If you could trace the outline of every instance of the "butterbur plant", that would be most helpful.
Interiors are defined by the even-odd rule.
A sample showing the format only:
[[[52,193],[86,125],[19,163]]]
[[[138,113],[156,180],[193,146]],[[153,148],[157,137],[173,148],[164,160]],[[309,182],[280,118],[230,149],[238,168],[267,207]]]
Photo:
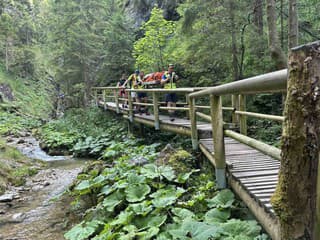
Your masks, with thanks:
[[[121,240],[136,239],[144,239],[169,240],[178,239],[185,240],[189,239],[200,240],[213,239],[244,240],[248,239],[257,240],[268,239],[266,235],[261,235],[261,228],[256,221],[245,221],[232,218],[232,211],[234,207],[235,195],[229,190],[216,191],[214,182],[210,181],[197,183],[203,187],[198,188],[192,187],[194,179],[206,179],[196,177],[202,174],[195,170],[190,172],[177,172],[170,166],[158,166],[152,163],[141,166],[130,165],[124,156],[117,159],[112,167],[105,168],[100,175],[92,177],[88,174],[86,179],[82,179],[74,189],[73,194],[80,196],[95,193],[98,199],[97,205],[87,212],[86,220],[75,226],[65,234],[65,239],[74,240],[92,239],[96,240],[117,239]],[[96,214],[88,214],[93,210]],[[188,204],[191,200],[195,204]],[[202,204],[200,209],[198,201]]]

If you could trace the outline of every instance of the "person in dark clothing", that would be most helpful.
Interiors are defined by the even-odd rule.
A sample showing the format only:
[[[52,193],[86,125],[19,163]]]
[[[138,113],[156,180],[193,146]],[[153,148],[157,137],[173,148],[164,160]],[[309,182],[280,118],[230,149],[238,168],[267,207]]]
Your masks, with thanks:
[[[124,87],[123,86],[126,81],[126,74],[122,74],[122,75],[118,83],[117,82],[117,87],[122,87],[122,89],[120,89],[119,93],[119,97],[124,98],[128,99],[127,98],[127,92],[126,92]],[[125,102],[123,102],[122,107],[125,108],[127,107],[127,101]]]

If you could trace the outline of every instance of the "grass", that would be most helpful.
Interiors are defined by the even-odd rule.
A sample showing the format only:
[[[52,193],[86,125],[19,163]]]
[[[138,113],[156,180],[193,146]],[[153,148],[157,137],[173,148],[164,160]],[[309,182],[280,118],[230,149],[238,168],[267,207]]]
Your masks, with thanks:
[[[7,101],[4,105],[6,109],[11,105],[15,109],[24,115],[29,116],[33,116],[38,118],[42,118],[46,119],[48,116],[48,114],[52,112],[53,106],[51,101],[52,95],[54,91],[52,85],[45,80],[37,81],[30,79],[24,79],[18,78],[10,74],[6,73],[4,69],[0,66],[0,83],[9,85],[13,92],[16,101],[10,102]]]
[[[4,192],[8,185],[20,186],[25,183],[27,177],[35,175],[38,171],[39,163],[31,159],[29,159],[23,155],[16,149],[12,147],[6,145],[3,139],[0,139],[0,195]]]

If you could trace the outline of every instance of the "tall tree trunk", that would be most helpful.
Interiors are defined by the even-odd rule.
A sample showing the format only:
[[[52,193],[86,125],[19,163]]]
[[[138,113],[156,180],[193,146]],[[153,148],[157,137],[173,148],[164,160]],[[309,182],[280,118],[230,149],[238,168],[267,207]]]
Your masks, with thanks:
[[[9,41],[10,40],[6,39],[5,48],[5,64],[6,70],[8,73],[9,69]]]
[[[284,23],[283,18],[284,20],[283,13],[283,0],[280,0],[280,28],[281,28],[280,32],[280,36],[281,48],[284,48]]]
[[[257,33],[261,36],[263,35],[263,0],[255,0],[254,3],[254,9],[253,14],[254,12],[253,18],[253,22],[256,28]]]
[[[89,104],[91,88],[91,86],[92,88],[90,79],[89,75],[88,66],[84,61],[83,66],[83,72],[84,88],[85,88],[84,91],[84,106],[88,106]]]
[[[317,178],[319,161],[320,139],[320,57],[320,40],[319,42],[293,49],[290,54],[289,61],[289,69],[288,90],[287,99],[284,112],[285,120],[283,125],[282,142],[282,154],[281,165],[279,175],[279,181],[276,191],[271,200],[274,208],[280,220],[281,236],[281,240],[319,240],[320,238],[315,233],[319,228],[319,221],[316,225],[316,216],[320,209],[316,202],[317,198],[317,188],[320,188],[317,184]]]
[[[297,5],[297,1],[295,0],[289,0],[289,25],[288,34],[288,45],[289,49],[298,45],[298,18]]]
[[[276,62],[276,65],[277,69],[281,69],[286,68],[287,64],[286,56],[281,48],[279,43],[279,39],[276,26],[276,17],[277,19],[276,13],[275,0],[267,0],[267,20],[268,24],[269,40],[269,47],[272,59]]]
[[[229,0],[229,13],[231,36],[231,41],[232,57],[233,75],[233,80],[236,81],[240,79],[239,72],[239,66],[237,54],[238,53],[237,46],[235,20],[234,9],[235,11],[235,5],[234,0]]]

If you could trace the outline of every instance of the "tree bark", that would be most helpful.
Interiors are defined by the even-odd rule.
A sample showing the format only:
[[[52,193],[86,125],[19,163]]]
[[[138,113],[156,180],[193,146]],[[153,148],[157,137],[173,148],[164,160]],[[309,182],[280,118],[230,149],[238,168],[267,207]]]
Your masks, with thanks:
[[[6,39],[5,48],[5,64],[6,70],[8,73],[9,69],[9,48],[8,50],[9,46],[8,39]]]
[[[255,0],[254,5],[254,9],[253,14],[254,12],[253,18],[253,22],[256,28],[257,33],[261,36],[263,35],[263,0]]]
[[[233,0],[229,0],[229,13],[230,13],[229,17],[230,21],[231,39],[232,58],[233,74],[233,80],[236,81],[240,79],[239,72],[239,64],[237,55],[238,51],[237,49],[236,32],[234,11],[235,9],[235,5]]]
[[[289,31],[288,38],[288,45],[289,49],[298,45],[298,18],[297,5],[297,1],[295,0],[289,0],[289,26],[288,33]]]
[[[280,220],[281,236],[282,240],[298,240],[308,239],[317,240],[319,239],[315,232],[319,229],[319,222],[316,224],[316,216],[319,211],[319,207],[316,202],[317,198],[317,180],[319,159],[320,141],[320,41],[311,44],[293,49],[290,53],[289,63],[288,93],[284,112],[285,120],[283,125],[282,142],[282,157],[279,175],[279,181],[276,191],[271,200],[274,208]]]
[[[280,46],[279,39],[277,31],[276,22],[277,18],[276,13],[276,7],[275,0],[267,0],[267,19],[268,25],[269,39],[269,47],[271,55],[271,57],[276,63],[276,65],[277,69],[281,69],[286,68],[287,64],[287,62],[285,54],[281,48]]]

